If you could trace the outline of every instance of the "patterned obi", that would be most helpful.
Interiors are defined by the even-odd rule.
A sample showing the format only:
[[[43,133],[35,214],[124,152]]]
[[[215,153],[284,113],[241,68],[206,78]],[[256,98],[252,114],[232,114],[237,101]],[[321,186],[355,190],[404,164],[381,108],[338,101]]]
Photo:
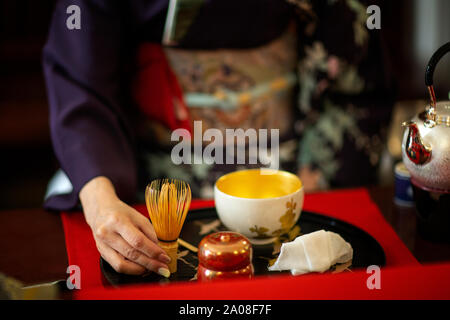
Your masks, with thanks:
[[[249,49],[191,50],[165,48],[166,57],[182,89],[185,103],[188,107],[191,121],[202,121],[202,133],[211,128],[220,130],[225,138],[225,129],[269,129],[278,129],[280,140],[280,168],[295,170],[297,141],[293,139],[294,113],[294,92],[297,82],[296,69],[297,63],[296,40],[295,33],[290,29],[276,39],[261,47]],[[225,173],[245,167],[258,167],[262,165],[231,165],[209,164],[175,165],[171,160],[170,154],[172,147],[178,142],[171,142],[170,138],[172,131],[157,121],[146,120],[146,140],[151,139],[150,147],[144,148],[141,153],[144,167],[149,178],[172,177],[182,179],[190,183],[195,197],[212,197],[214,181]],[[205,147],[209,142],[203,142]]]

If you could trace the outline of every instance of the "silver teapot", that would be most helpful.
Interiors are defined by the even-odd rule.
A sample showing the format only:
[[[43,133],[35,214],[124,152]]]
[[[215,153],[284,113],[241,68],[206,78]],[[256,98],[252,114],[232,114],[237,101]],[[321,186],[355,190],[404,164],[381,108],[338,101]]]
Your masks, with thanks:
[[[428,191],[444,193],[450,193],[450,101],[443,101],[437,102],[436,99],[433,84],[433,78],[434,70],[438,62],[446,53],[450,51],[450,42],[445,44],[436,51],[431,58],[426,68],[425,77],[425,83],[428,89],[431,101],[424,111],[416,115],[413,119],[402,124],[406,129],[404,133],[402,145],[402,155],[403,161],[411,176],[411,181],[415,186]]]

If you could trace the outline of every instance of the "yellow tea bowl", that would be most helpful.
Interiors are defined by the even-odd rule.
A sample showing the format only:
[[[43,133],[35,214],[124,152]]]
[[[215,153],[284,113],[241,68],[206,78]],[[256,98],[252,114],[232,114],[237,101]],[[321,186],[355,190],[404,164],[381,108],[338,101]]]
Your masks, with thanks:
[[[251,169],[232,172],[221,177],[215,182],[214,193],[215,205],[219,218],[228,229],[243,234],[254,244],[263,244],[271,242],[278,236],[290,230],[298,220],[303,206],[304,196],[304,190],[300,179],[295,175],[286,171],[263,169]]]

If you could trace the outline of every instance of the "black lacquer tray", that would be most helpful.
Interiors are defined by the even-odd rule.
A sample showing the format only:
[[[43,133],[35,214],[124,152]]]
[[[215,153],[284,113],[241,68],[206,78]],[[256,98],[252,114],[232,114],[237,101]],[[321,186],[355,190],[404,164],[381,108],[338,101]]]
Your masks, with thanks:
[[[354,253],[351,269],[362,268],[372,265],[385,266],[385,255],[383,250],[379,243],[372,237],[364,231],[346,222],[316,213],[306,211],[302,211],[299,221],[297,223],[301,229],[301,234],[305,234],[323,229],[329,231],[336,232],[343,238],[352,245]],[[198,259],[196,254],[181,246],[179,248],[177,271],[168,280],[154,273],[144,276],[134,276],[117,273],[105,260],[100,259],[100,265],[105,284],[114,286],[118,286],[128,284],[147,283],[152,282],[162,283],[178,281],[191,281],[196,280],[196,268],[198,264]],[[210,233],[224,230],[228,230],[220,223],[215,208],[208,208],[193,210],[188,213],[180,238],[195,246],[197,246],[203,237]],[[281,274],[278,272],[269,272],[267,269],[269,260],[275,257],[273,254],[273,244],[265,245],[253,245],[253,263],[256,276],[261,275],[271,275],[275,276]]]

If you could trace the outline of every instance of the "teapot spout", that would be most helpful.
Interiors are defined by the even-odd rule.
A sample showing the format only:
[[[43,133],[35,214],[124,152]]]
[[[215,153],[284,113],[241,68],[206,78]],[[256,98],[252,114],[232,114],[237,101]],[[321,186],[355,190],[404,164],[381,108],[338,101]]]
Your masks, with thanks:
[[[405,144],[405,152],[410,160],[417,165],[422,165],[428,162],[431,158],[432,151],[430,147],[426,146],[423,142],[417,124],[413,121],[407,121],[401,125],[408,128],[407,138]]]

